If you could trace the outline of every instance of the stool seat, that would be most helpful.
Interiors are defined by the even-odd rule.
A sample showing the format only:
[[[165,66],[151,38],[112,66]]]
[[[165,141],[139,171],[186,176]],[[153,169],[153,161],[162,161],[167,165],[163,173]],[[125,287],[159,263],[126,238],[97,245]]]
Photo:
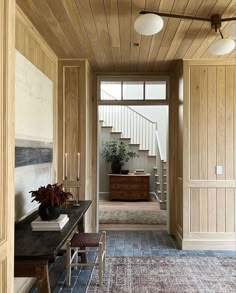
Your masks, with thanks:
[[[104,236],[103,235],[102,233],[75,233],[72,239],[71,240],[71,247],[78,247],[82,248],[87,247],[98,247],[100,242],[102,241]]]
[[[66,275],[66,279],[67,287],[69,287],[71,283],[71,269],[73,266],[76,270],[78,267],[78,265],[82,266],[98,266],[99,280],[99,284],[101,288],[103,284],[103,275],[105,267],[106,242],[106,232],[104,231],[101,233],[74,233],[71,239],[68,239],[66,244],[67,250],[67,261],[66,268],[67,270]],[[82,261],[80,264],[78,261],[78,255],[83,253],[87,254],[88,253],[97,253],[97,256],[94,261],[90,263]],[[87,248],[93,248],[88,250]]]

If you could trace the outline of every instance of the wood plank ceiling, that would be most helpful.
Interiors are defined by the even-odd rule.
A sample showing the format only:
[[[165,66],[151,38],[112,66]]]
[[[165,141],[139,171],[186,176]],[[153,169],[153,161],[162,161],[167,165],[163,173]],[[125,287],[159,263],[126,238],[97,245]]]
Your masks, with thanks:
[[[209,17],[213,14],[217,13],[227,17],[236,16],[236,0],[15,0],[19,6],[32,22],[59,58],[87,58],[94,71],[104,72],[108,71],[137,72],[158,72],[169,71],[177,59],[208,58],[216,58],[208,52],[208,47],[220,35],[211,30],[209,22],[196,21],[168,18],[164,17],[164,27],[161,32],[153,36],[142,36],[134,31],[133,24],[140,10],[149,10],[163,12],[169,12],[177,14],[194,15],[202,17]],[[225,57],[236,57],[236,49]],[[229,23],[224,22],[222,27],[223,35]],[[138,47],[132,44],[139,43]]]

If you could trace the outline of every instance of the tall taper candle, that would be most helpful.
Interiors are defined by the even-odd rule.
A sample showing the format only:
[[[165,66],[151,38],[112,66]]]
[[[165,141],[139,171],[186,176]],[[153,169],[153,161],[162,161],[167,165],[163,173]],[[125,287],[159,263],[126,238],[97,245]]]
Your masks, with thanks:
[[[80,175],[80,153],[77,154],[78,158],[78,169],[77,178],[79,181]]]
[[[67,161],[67,153],[65,153],[65,171],[64,169],[65,175],[65,181],[67,178],[67,166],[68,168]]]

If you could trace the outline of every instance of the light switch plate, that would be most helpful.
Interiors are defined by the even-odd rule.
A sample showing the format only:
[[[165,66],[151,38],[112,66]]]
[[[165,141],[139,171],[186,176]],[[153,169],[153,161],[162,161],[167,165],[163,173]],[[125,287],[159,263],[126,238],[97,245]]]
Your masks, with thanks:
[[[216,168],[216,175],[222,175],[223,173],[222,166],[221,165],[217,165]]]

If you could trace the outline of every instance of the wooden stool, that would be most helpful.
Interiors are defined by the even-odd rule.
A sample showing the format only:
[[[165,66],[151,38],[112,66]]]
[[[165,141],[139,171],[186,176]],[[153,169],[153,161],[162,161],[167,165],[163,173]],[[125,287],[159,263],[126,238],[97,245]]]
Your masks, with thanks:
[[[67,241],[67,254],[66,271],[67,269],[66,276],[66,283],[69,288],[71,281],[71,267],[75,267],[77,269],[78,265],[83,266],[98,266],[99,270],[99,284],[101,288],[103,284],[103,272],[105,268],[105,264],[106,242],[106,232],[104,231],[101,233],[75,233],[72,238],[72,239]],[[94,263],[78,263],[78,254],[85,253],[92,253],[94,252],[98,252],[98,257],[96,258]],[[87,247],[92,248],[97,248],[92,250],[86,250]],[[71,255],[72,250],[75,251]]]

